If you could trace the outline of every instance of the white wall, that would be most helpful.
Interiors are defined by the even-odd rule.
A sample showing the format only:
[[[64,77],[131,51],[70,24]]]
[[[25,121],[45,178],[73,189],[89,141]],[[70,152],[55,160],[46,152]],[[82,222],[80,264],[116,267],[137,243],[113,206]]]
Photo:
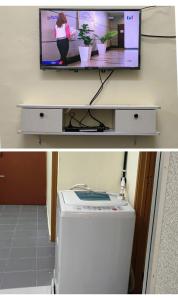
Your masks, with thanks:
[[[123,152],[59,152],[59,165],[58,188],[59,190],[68,189],[75,184],[81,183],[85,183],[90,187],[94,189],[98,189],[108,191],[119,192],[120,188],[120,183],[121,173],[123,166]]]
[[[134,208],[135,193],[136,189],[136,184],[137,176],[138,166],[139,152],[128,152],[127,170],[127,189],[128,197],[129,201]]]
[[[47,179],[47,192],[46,190],[47,199],[46,203],[47,207],[47,211],[48,223],[49,233],[51,233],[51,195],[52,179],[52,152],[47,152],[47,173],[46,171]]]
[[[65,147],[104,147],[108,148],[112,147],[149,147],[178,147],[178,138],[176,138],[177,131],[172,130],[178,127],[178,108],[176,78],[176,44],[175,40],[142,38],[141,52],[142,56],[142,65],[140,71],[134,71],[124,70],[116,72],[106,86],[104,90],[97,100],[95,104],[153,104],[162,106],[158,116],[158,127],[161,133],[158,137],[138,137],[135,144],[135,137],[69,137],[51,136],[43,137],[41,146],[38,142],[38,137],[34,136],[24,136],[17,133],[20,126],[20,110],[15,106],[20,103],[51,104],[87,104],[91,99],[99,87],[100,83],[98,76],[98,72],[94,71],[69,72],[41,71],[39,68],[39,29],[38,7],[6,7],[0,6],[0,34],[1,38],[0,57],[0,99],[1,104],[0,115],[0,132],[2,147]],[[143,11],[143,32],[157,34],[174,34],[175,30],[175,22],[174,9],[169,7],[153,9]]]

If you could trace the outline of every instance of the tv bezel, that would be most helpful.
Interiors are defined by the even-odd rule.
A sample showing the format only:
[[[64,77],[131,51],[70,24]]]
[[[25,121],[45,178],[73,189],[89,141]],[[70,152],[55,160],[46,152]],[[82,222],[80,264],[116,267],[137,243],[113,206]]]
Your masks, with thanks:
[[[141,9],[137,9],[125,8],[119,9],[99,8],[94,9],[88,8],[60,8],[53,7],[55,8],[48,7],[50,8],[44,7],[46,8],[39,8],[39,33],[40,53],[40,69],[43,70],[58,70],[56,71],[63,70],[75,71],[86,70],[104,70],[102,71],[109,70],[140,70],[141,68]],[[61,11],[138,11],[139,13],[139,39],[138,58],[138,66],[136,67],[93,67],[89,66],[89,67],[60,66],[61,67],[56,66],[46,65],[42,64],[42,35],[41,16],[41,12],[46,10],[47,11],[63,10]]]

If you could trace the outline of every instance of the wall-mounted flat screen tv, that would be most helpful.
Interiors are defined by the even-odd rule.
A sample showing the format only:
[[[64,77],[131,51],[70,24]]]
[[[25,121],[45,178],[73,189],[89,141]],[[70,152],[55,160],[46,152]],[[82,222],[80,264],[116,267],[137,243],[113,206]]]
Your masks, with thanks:
[[[140,46],[141,24],[141,11],[138,9],[106,10],[81,10],[53,8],[43,8],[39,10],[40,18],[40,63],[41,69],[69,69],[73,70],[86,69],[140,69]]]

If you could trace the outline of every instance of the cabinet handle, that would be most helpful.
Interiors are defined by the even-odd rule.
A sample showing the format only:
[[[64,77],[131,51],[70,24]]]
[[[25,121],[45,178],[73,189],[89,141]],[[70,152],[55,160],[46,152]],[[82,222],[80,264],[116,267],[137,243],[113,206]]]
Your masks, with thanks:
[[[41,113],[39,114],[41,119],[42,118],[44,117],[44,113]]]
[[[138,119],[138,114],[134,114],[134,119]]]
[[[0,179],[6,178],[5,177],[5,175],[0,174]]]

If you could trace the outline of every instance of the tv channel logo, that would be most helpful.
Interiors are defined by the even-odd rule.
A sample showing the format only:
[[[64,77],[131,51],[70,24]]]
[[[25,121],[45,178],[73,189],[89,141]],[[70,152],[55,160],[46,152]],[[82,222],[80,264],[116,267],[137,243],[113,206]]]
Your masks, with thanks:
[[[133,15],[131,16],[127,16],[127,20],[132,21],[130,20],[134,20],[134,16]]]

